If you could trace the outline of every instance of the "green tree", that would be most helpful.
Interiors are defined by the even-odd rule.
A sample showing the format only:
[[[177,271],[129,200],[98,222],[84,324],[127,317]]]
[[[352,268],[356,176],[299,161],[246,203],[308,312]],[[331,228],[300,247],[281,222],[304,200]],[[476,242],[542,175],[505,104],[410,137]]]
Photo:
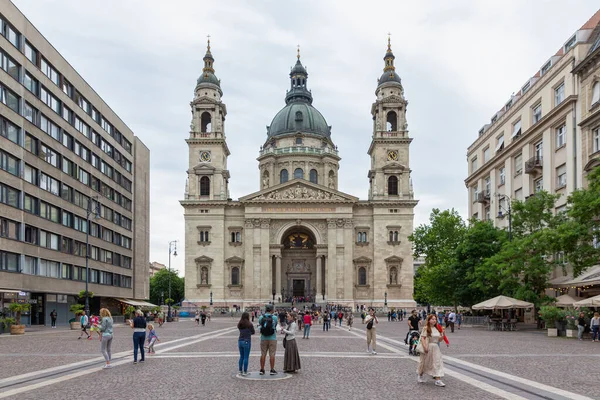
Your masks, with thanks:
[[[157,272],[154,276],[150,278],[150,301],[155,304],[160,305],[161,303],[161,295],[164,302],[169,296],[169,274],[171,278],[171,297],[174,301],[174,303],[180,303],[184,298],[184,277],[179,277],[177,272],[172,269],[170,273],[165,267]]]
[[[597,264],[600,259],[600,208],[600,167],[597,167],[587,175],[588,187],[585,189],[579,189],[572,192],[568,199],[567,217],[558,228],[558,233],[565,252],[566,257],[573,269],[574,276],[578,276],[588,268]]]
[[[555,256],[562,248],[557,229],[564,221],[564,215],[554,216],[554,208],[557,196],[541,191],[523,201],[512,201],[513,240],[504,244],[498,253],[488,258],[479,266],[475,268],[476,281],[474,286],[491,296],[501,294],[532,302],[538,307],[548,301],[545,291],[551,273],[558,263]]]
[[[433,209],[430,215],[429,225],[422,225],[416,228],[409,238],[413,243],[413,251],[415,257],[425,256],[425,263],[419,270],[415,278],[415,296],[420,302],[441,305],[458,305],[458,300],[455,289],[458,284],[464,282],[455,269],[456,263],[456,249],[461,242],[466,231],[465,223],[456,210],[445,210]]]

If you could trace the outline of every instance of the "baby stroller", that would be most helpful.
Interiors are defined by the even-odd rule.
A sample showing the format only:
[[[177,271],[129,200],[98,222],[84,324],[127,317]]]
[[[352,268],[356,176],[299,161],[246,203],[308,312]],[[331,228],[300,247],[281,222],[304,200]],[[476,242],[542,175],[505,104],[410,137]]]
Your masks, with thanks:
[[[416,346],[419,340],[420,336],[420,335],[419,331],[410,331],[409,334],[408,342],[409,348],[409,355],[419,356],[419,354],[416,349]]]

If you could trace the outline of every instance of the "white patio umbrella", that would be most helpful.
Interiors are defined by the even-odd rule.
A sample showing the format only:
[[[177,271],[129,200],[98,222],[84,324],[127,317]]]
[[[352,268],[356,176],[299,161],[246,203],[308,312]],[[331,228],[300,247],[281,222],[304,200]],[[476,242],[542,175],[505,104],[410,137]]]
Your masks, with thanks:
[[[600,294],[596,296],[592,297],[581,300],[574,303],[573,305],[577,307],[578,306],[600,306]]]
[[[557,296],[555,305],[558,307],[572,307],[575,303],[579,301],[586,300],[586,299],[579,297],[575,296],[575,297],[565,294],[566,295]]]
[[[477,304],[470,307],[474,310],[480,310],[484,309],[488,310],[501,309],[530,308],[534,307],[533,303],[531,303],[501,295],[496,297]]]

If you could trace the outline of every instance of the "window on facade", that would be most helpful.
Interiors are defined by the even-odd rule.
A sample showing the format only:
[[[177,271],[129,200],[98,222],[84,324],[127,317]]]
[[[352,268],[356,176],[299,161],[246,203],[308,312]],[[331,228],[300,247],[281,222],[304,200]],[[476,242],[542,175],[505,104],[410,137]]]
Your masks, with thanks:
[[[471,188],[472,192],[472,202],[476,202],[478,199],[479,191],[479,187],[480,186],[476,185]]]
[[[484,183],[484,194],[488,196],[491,194],[491,179],[489,176],[485,178]]]
[[[483,161],[484,163],[489,161],[490,157],[490,148],[488,147],[486,147],[483,152]]]
[[[398,120],[396,112],[392,111],[391,111],[387,113],[387,118],[386,127],[388,132],[393,132],[397,131],[397,120]]]
[[[285,169],[284,169],[280,171],[280,183],[284,183],[288,181],[288,171]]]
[[[304,178],[304,174],[302,169],[300,168],[296,168],[294,171],[294,179],[302,179]]]
[[[539,177],[541,178],[535,180],[534,183],[534,193],[537,193],[542,191],[543,189],[543,178]]]
[[[367,284],[367,279],[366,268],[364,267],[360,267],[358,270],[358,284],[362,286],[368,285]]]
[[[556,173],[557,181],[556,183],[557,189],[561,188],[566,186],[567,180],[566,168],[566,164],[564,164],[556,168]]]
[[[523,200],[523,194],[522,188],[518,188],[520,189],[515,190],[514,195],[515,199],[521,201]]]
[[[37,205],[38,200],[34,197],[31,196],[25,193],[24,198],[24,203],[23,207],[24,211],[28,212],[32,214],[36,214],[38,213],[38,209]]]
[[[7,153],[0,151],[0,169],[4,170],[13,175],[18,176],[20,175],[20,161],[18,158],[14,157]]]
[[[36,125],[38,124],[39,113],[37,109],[29,104],[28,102],[24,102],[23,113],[24,118],[26,119],[33,124]]]
[[[0,135],[15,143],[19,144],[20,134],[20,128],[8,121],[0,118]]]
[[[20,204],[19,197],[20,199],[20,191],[9,186],[3,185],[5,184],[0,184],[0,203],[2,203],[14,207],[19,208]]]
[[[497,139],[497,143],[496,145],[495,152],[498,152],[504,149],[504,134],[501,134]]]
[[[523,165],[522,164],[522,154],[519,154],[514,157],[514,167],[515,175],[521,174]]]
[[[357,243],[367,243],[367,233],[365,232],[357,232]]]
[[[538,122],[542,117],[542,108],[541,104],[537,104],[539,105],[534,106],[532,110],[532,123],[534,124]]]
[[[394,231],[389,231],[389,241],[392,242],[398,242],[399,240],[398,231],[392,230]]]
[[[592,88],[592,96],[591,105],[595,105],[596,103],[600,102],[600,82],[595,82]]]
[[[60,186],[59,181],[46,174],[42,172],[40,174],[40,188],[58,196],[60,192]]]
[[[0,26],[2,35],[12,44],[16,47],[19,48],[20,40],[20,34],[10,25],[4,21],[3,22],[0,18]]]
[[[505,167],[501,167],[499,170],[499,183],[500,185],[504,185],[506,181],[505,172]]]
[[[59,100],[49,92],[46,88],[42,86],[40,89],[40,99],[49,107],[55,112],[60,115],[60,106],[61,104]]]
[[[23,267],[21,271],[21,273],[31,275],[36,275],[37,273],[37,258],[32,257],[28,256],[24,256],[24,262]]]
[[[19,106],[20,98],[13,92],[6,87],[0,86],[0,101],[13,111],[19,114]]]
[[[298,145],[302,145],[303,143],[303,141],[301,137],[297,137],[295,140],[295,144]]]
[[[241,243],[241,232],[237,231],[233,231],[235,232],[231,232],[231,242],[234,243]]]
[[[538,141],[534,146],[534,154],[537,160],[541,160],[543,156],[543,141]]]
[[[592,131],[592,150],[594,153],[600,151],[600,126]]]
[[[471,173],[475,172],[477,169],[478,167],[477,158],[476,156],[471,159]]]
[[[233,267],[231,270],[231,285],[235,286],[239,286],[240,284],[240,271],[239,267]]]
[[[39,233],[39,244],[41,247],[45,247],[54,250],[59,250],[59,236],[53,233],[42,230],[40,230]]]
[[[3,52],[0,52],[0,66],[12,77],[19,82],[19,77],[20,65],[16,63],[13,59]]]
[[[59,84],[59,75],[57,71],[43,58],[41,60],[41,64],[40,68],[43,73],[53,82],[58,86]]]
[[[557,87],[555,89],[555,106],[558,105],[564,100],[565,96],[565,88],[564,83],[562,83]]]
[[[20,223],[11,220],[6,218],[0,217],[0,237],[16,240],[19,240]]]
[[[208,177],[204,176],[200,179],[200,195],[203,196],[209,196],[210,194],[210,180]]]
[[[566,125],[562,124],[560,127],[556,128],[556,148],[559,148],[565,145],[566,141],[565,134],[566,136]]]
[[[311,169],[309,174],[309,178],[311,183],[318,184],[318,173],[315,169]]]
[[[23,83],[26,88],[35,95],[37,96],[38,90],[38,83],[36,79],[32,77],[29,73],[26,73],[24,78],[24,82]]]
[[[398,195],[398,178],[395,176],[390,176],[388,179],[388,195]]]
[[[201,132],[205,133],[209,133],[213,131],[212,130],[211,116],[209,112],[203,112],[201,116]]]
[[[35,65],[37,65],[37,61],[38,55],[37,50],[30,45],[26,40],[24,47],[24,51],[27,58],[28,59]]]
[[[58,141],[60,141],[60,128],[45,116],[42,113],[40,116],[40,128],[54,139]]]
[[[209,242],[209,231],[200,231],[199,236],[199,241],[202,242]]]

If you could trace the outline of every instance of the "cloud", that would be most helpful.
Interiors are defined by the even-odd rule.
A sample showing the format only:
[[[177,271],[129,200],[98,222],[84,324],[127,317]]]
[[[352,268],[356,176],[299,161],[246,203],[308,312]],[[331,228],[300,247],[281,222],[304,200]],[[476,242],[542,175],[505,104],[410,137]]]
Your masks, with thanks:
[[[183,196],[188,158],[187,139],[191,115],[189,107],[196,81],[201,72],[207,34],[211,34],[216,73],[221,82],[227,107],[226,134],[232,154],[228,161],[231,174],[230,187],[233,199],[259,190],[257,154],[266,137],[266,127],[284,104],[285,91],[289,86],[289,68],[295,63],[296,45],[301,44],[302,62],[307,65],[314,103],[333,128],[332,138],[341,154],[339,189],[365,199],[368,191],[369,147],[372,124],[370,109],[378,77],[382,72],[387,32],[391,31],[396,63],[408,101],[408,123],[413,142],[411,146],[411,166],[416,198],[421,201],[415,211],[415,225],[427,222],[431,208],[457,208],[466,218],[467,192],[464,186],[467,147],[477,136],[477,131],[542,64],[597,10],[594,2],[579,0],[569,2],[568,13],[562,1],[525,2],[509,0],[503,2],[445,1],[414,2],[386,1],[359,2],[305,1],[300,9],[278,1],[229,1],[225,2],[114,0],[83,3],[77,0],[13,0],[19,8],[151,150],[151,261],[167,262],[169,240],[180,239],[178,250],[183,256],[184,224],[182,207],[177,203]],[[172,258],[173,267],[183,272],[183,257]]]

